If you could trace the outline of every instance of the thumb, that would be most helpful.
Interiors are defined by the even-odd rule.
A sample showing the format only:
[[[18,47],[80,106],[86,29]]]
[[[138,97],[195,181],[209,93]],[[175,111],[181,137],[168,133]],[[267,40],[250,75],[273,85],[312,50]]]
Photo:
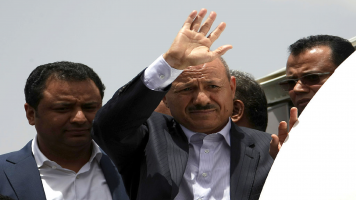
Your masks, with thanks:
[[[221,46],[215,50],[213,52],[212,50],[212,55],[213,59],[212,60],[216,59],[218,57],[223,55],[229,50],[233,48],[233,46],[231,45],[224,45],[222,46]]]

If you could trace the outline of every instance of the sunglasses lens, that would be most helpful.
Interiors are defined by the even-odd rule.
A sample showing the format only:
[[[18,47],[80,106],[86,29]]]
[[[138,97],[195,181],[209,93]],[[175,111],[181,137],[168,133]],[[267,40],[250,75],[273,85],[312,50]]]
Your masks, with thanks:
[[[292,90],[296,84],[297,83],[293,80],[285,80],[279,83],[279,84],[283,90],[288,91]]]
[[[306,85],[314,85],[319,83],[320,82],[320,78],[318,74],[311,74],[307,75],[301,78],[302,83]]]

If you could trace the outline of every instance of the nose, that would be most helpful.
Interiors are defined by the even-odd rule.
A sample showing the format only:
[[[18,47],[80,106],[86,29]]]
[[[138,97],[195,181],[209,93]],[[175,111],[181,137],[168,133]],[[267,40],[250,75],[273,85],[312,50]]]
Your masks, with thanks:
[[[298,93],[298,92],[300,93],[305,92],[309,92],[309,87],[305,85],[300,81],[302,80],[298,80],[292,91]]]
[[[74,114],[71,120],[71,123],[83,124],[87,122],[87,119],[83,111],[81,110],[78,110],[74,111]]]
[[[196,99],[195,97],[193,104],[196,105],[200,105],[204,106],[210,104],[211,100],[210,101],[210,96],[207,92],[203,91],[198,91],[196,95]]]

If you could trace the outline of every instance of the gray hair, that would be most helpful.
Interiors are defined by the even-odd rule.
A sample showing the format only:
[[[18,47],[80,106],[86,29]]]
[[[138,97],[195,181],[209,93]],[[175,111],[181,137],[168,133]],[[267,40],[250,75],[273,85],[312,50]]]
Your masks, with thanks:
[[[228,81],[229,80],[231,79],[231,75],[228,64],[227,64],[225,60],[221,55],[219,58],[221,62],[225,68],[227,77],[228,77]]]

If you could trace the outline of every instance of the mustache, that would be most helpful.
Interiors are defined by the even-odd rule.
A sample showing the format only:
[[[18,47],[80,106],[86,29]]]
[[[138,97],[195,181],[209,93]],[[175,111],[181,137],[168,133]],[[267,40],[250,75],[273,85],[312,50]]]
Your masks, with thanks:
[[[198,105],[193,105],[195,106],[188,107],[188,111],[198,111],[211,109],[215,109],[216,107],[216,105],[210,104],[204,105],[196,104]]]

